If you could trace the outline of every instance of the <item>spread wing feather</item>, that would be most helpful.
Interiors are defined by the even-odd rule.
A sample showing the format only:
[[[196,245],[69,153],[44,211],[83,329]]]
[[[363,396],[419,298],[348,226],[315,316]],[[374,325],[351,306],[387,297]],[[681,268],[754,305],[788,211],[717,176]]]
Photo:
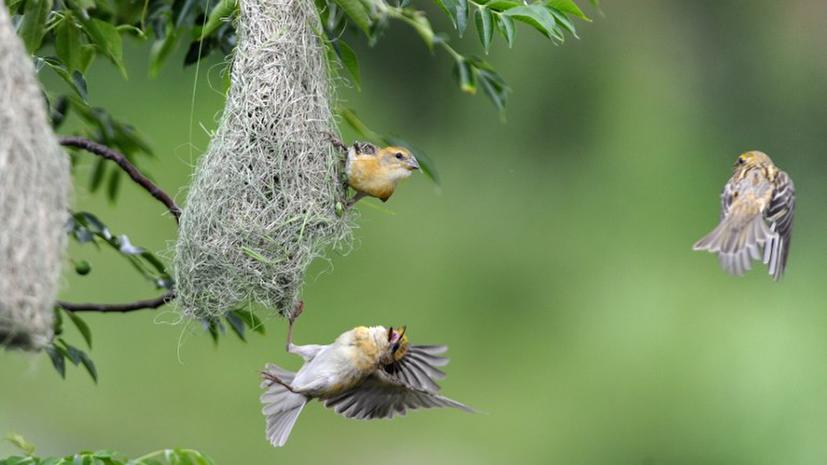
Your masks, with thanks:
[[[440,355],[447,351],[447,347],[443,345],[412,345],[402,359],[384,368],[385,373],[399,382],[418,390],[436,392],[440,389],[436,381],[445,378],[445,373],[436,367],[448,365],[449,359]]]
[[[324,401],[325,406],[348,418],[365,420],[374,419],[392,418],[398,415],[403,415],[409,410],[424,408],[434,408],[447,407],[460,409],[469,412],[475,412],[471,408],[461,403],[432,392],[417,390],[406,385],[396,383],[395,379],[382,372],[372,375],[359,385],[337,396]]]

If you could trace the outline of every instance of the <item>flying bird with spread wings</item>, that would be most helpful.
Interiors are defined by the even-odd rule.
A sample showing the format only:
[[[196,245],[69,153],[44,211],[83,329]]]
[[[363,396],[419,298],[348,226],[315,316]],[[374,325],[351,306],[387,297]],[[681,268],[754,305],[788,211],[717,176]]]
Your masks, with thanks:
[[[285,444],[300,413],[309,400],[317,399],[340,415],[354,419],[380,419],[403,415],[410,409],[449,407],[474,412],[470,407],[438,394],[439,387],[436,382],[446,375],[438,368],[447,364],[449,359],[441,356],[448,348],[444,346],[409,345],[405,327],[398,328],[378,326],[368,327],[360,326],[342,334],[330,345],[295,345],[292,341],[292,330],[295,319],[302,310],[301,304],[289,320],[287,352],[303,357],[305,363],[296,374],[269,363],[262,373],[262,387],[266,391],[260,396],[267,425],[266,436],[273,446],[280,447]]]
[[[720,224],[710,233],[695,244],[694,250],[711,252],[717,254],[722,268],[732,275],[739,276],[750,270],[752,260],[760,260],[767,265],[771,276],[776,281],[781,278],[786,268],[791,239],[795,206],[795,189],[792,179],[774,164],[767,154],[757,151],[751,151],[742,154],[737,158],[732,176],[726,184],[721,195],[721,211]]]

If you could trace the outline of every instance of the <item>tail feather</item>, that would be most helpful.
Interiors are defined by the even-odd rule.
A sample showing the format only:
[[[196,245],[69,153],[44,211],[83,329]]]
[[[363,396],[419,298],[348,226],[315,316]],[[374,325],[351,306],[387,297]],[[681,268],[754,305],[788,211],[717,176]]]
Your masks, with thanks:
[[[291,392],[283,385],[264,379],[261,385],[266,391],[261,395],[260,399],[263,405],[262,412],[265,416],[267,425],[266,435],[271,444],[276,447],[282,447],[287,441],[291,431],[299,415],[309,399],[304,395]],[[291,384],[296,374],[269,363],[265,368],[264,373],[272,375],[287,384]]]
[[[759,214],[746,221],[736,217],[725,218],[713,231],[694,244],[693,249],[697,251],[707,251],[717,254],[722,268],[729,273],[739,277],[751,269],[752,260],[761,260],[766,264],[770,261],[768,254],[769,247],[777,238],[777,234],[772,231],[762,216]]]

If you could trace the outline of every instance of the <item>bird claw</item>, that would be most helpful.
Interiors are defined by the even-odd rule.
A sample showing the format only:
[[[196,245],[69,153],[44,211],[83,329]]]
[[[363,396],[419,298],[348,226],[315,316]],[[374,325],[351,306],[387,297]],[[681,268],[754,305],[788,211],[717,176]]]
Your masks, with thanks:
[[[273,386],[274,384],[278,384],[291,392],[295,392],[291,386],[284,382],[279,379],[278,377],[271,373],[266,371],[261,372],[263,378],[267,381],[269,381],[268,388]]]
[[[304,304],[303,300],[296,304],[288,317],[288,322],[292,325],[299,316],[303,313],[304,309]]]
[[[346,153],[349,148],[330,131],[324,131],[324,133],[327,137],[331,144],[336,148]]]

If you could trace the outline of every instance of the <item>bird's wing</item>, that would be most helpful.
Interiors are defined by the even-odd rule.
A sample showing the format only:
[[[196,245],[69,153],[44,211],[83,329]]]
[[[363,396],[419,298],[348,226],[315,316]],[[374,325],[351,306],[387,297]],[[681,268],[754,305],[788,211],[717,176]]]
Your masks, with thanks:
[[[437,392],[440,388],[435,381],[445,378],[445,373],[436,367],[448,365],[449,359],[440,355],[447,351],[447,346],[441,345],[412,345],[400,360],[383,368],[385,373],[397,382],[417,390]]]
[[[379,149],[374,145],[367,142],[354,142],[353,146],[356,151],[358,155],[375,155]]]
[[[721,204],[720,221],[723,221],[728,214],[734,198],[734,182],[730,179],[725,185],[721,193]]]
[[[779,171],[775,181],[775,187],[770,204],[764,215],[772,231],[777,234],[765,245],[764,261],[769,267],[769,272],[775,280],[779,280],[785,271],[790,244],[793,224],[795,204],[795,188],[791,179],[784,171]]]
[[[399,384],[382,372],[370,376],[363,382],[357,386],[337,396],[324,400],[324,405],[339,414],[352,419],[375,419],[392,418],[397,415],[404,415],[407,411],[422,408],[433,408],[448,407],[455,408],[474,413],[473,409],[461,403],[435,393],[413,389],[403,384]]]

